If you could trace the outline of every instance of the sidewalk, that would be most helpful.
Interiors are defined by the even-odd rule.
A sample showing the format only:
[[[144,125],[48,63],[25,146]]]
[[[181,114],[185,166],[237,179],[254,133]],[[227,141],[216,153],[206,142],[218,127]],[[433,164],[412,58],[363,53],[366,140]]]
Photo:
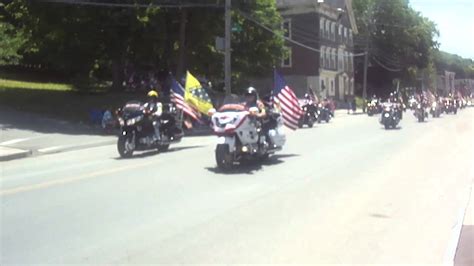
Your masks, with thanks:
[[[6,147],[0,146],[0,162],[3,161],[5,161],[17,159],[26,157],[32,154],[33,153],[29,150],[25,150],[13,148]]]
[[[348,109],[336,109],[335,112],[335,118],[340,117],[351,115],[362,115],[366,113],[363,113],[362,109],[356,109],[356,111],[352,113],[349,114],[347,110]]]
[[[474,194],[471,190],[470,198],[467,209],[465,214],[460,236],[456,253],[454,260],[454,266],[470,266],[474,265]]]

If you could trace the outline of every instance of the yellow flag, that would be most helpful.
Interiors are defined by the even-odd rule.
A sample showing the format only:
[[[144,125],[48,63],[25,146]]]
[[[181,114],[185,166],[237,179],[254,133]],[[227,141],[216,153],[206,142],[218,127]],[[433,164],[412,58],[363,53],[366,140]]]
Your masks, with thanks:
[[[186,75],[185,90],[185,101],[189,104],[194,107],[200,112],[207,115],[209,109],[213,108],[213,106],[209,96],[198,80],[187,71]]]

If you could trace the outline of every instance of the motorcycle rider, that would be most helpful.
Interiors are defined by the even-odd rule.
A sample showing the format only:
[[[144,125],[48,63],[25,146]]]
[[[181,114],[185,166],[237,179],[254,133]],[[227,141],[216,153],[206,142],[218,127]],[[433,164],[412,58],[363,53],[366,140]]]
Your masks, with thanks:
[[[396,113],[401,120],[403,116],[403,113],[402,106],[398,97],[392,92],[391,94],[390,92],[390,98],[389,96],[388,102],[391,103],[396,112]]]
[[[154,130],[154,134],[153,138],[155,142],[160,140],[161,139],[160,130],[160,122],[159,118],[160,118],[163,112],[163,109],[162,104],[158,99],[158,92],[155,90],[150,90],[147,94],[147,101],[144,106],[146,111],[150,116],[149,117],[152,123]]]
[[[266,112],[264,103],[260,100],[258,94],[257,90],[253,87],[249,87],[246,91],[245,96],[245,108],[248,110],[253,107],[256,107],[258,110],[257,115],[256,113],[257,118],[262,118],[266,117]]]
[[[259,111],[254,115],[260,120],[261,124],[261,136],[265,136],[268,143],[271,144],[271,140],[268,134],[270,130],[275,123],[273,123],[272,117],[267,115],[266,107],[264,103],[260,99],[257,90],[253,87],[248,87],[245,93],[245,107],[248,111],[251,108],[256,107]]]
[[[312,105],[314,104],[313,100],[309,93],[307,93],[304,95],[305,103],[305,104]]]

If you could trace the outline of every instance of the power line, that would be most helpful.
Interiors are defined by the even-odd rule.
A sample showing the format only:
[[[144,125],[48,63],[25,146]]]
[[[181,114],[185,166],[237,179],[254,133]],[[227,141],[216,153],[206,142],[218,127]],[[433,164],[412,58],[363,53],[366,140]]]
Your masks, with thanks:
[[[247,14],[240,10],[236,11],[245,18],[253,22],[269,32],[277,36],[281,37],[287,41],[291,43],[307,49],[316,52],[320,53],[322,51],[321,50],[304,44],[296,41],[283,35],[276,32],[274,30],[267,26],[263,24],[248,14]],[[358,53],[360,54],[347,55],[343,55],[343,57],[351,57],[362,56],[366,54],[364,53]]]
[[[135,3],[131,4],[127,3],[113,3],[99,2],[80,0],[40,0],[41,2],[48,3],[54,3],[74,5],[93,6],[110,7],[114,7],[118,8],[122,7],[129,8],[138,8],[136,7],[145,8],[153,7],[172,8],[189,8],[193,7],[214,8],[223,8],[223,5],[215,4],[193,3],[176,3],[172,4],[168,3],[153,3],[143,4]]]
[[[372,58],[378,65],[387,70],[391,72],[399,72],[402,70],[400,69],[391,68],[385,65],[379,61],[376,57],[377,56],[372,56]]]
[[[392,59],[389,57],[385,55],[378,52],[372,51],[372,53],[381,59],[382,59],[387,62],[388,62],[388,64],[399,67],[400,66],[400,62],[397,60]]]
[[[328,41],[333,41],[335,40],[325,38],[320,36],[315,35],[317,34],[312,34],[307,31],[307,30],[300,28],[295,25],[292,25],[291,28],[291,35],[293,36],[295,32],[299,37],[303,36],[307,36],[306,37],[312,40],[308,42]],[[345,42],[346,45],[350,46],[350,45],[354,46],[354,45],[359,43],[360,41],[352,39],[352,44]]]

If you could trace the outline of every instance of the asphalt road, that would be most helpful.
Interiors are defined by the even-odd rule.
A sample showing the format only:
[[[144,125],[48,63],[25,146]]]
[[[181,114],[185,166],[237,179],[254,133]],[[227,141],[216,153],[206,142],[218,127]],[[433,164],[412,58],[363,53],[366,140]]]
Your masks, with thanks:
[[[143,154],[129,160],[120,160],[114,145],[41,156],[0,163],[1,237],[0,264],[71,263],[98,264],[123,263],[334,263],[357,264],[416,263],[442,263],[449,259],[453,244],[453,230],[459,222],[460,212],[465,205],[474,176],[474,108],[419,124],[412,115],[406,114],[399,130],[384,131],[377,121],[364,115],[337,118],[329,124],[288,133],[287,147],[263,165],[245,165],[226,175],[215,168],[214,153],[215,137],[190,137],[164,154]]]

